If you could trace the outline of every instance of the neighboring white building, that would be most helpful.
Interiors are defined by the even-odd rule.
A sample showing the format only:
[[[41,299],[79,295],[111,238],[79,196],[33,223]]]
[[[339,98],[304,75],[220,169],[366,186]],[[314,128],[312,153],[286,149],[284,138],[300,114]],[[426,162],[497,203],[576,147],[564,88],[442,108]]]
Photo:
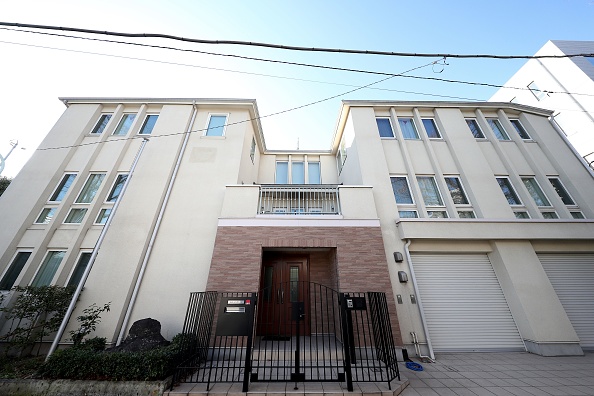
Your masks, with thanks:
[[[549,109],[554,111],[552,116],[574,147],[589,164],[594,167],[594,55],[589,57],[555,58],[531,59],[523,66],[491,97],[490,101],[503,102],[512,102]],[[534,55],[538,56],[551,55],[594,54],[594,41],[574,41],[550,40]],[[511,87],[524,89],[519,90]]]
[[[190,291],[258,291],[288,266],[296,279],[325,285],[340,291],[386,291],[395,343],[413,349],[413,332],[420,340],[423,353],[438,351],[526,350],[543,355],[573,355],[594,347],[594,175],[549,120],[552,111],[511,103],[360,101],[343,101],[331,147],[327,151],[267,150],[254,100],[114,98],[65,98],[66,110],[40,147],[0,199],[0,289],[7,290],[14,285],[77,284],[144,138],[149,137],[110,226],[84,288],[77,311],[93,303],[113,303],[96,331],[114,345],[136,320],[150,316],[162,322],[164,336],[169,339],[181,330]]]

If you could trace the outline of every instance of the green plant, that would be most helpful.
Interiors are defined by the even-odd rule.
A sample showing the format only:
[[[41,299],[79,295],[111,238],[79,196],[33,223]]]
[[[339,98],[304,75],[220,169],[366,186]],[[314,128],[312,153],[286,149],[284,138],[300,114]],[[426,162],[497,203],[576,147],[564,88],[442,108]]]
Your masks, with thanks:
[[[110,302],[100,307],[94,303],[89,307],[83,310],[83,315],[81,315],[76,318],[79,323],[79,328],[70,332],[72,340],[75,346],[79,345],[83,340],[85,336],[96,330],[97,323],[100,323],[100,317],[103,312],[109,312],[111,302]]]

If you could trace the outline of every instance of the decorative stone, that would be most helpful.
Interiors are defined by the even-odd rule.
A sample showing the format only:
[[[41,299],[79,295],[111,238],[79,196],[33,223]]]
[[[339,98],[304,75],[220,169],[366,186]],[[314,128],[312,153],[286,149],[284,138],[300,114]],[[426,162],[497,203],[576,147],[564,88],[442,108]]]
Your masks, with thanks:
[[[146,318],[134,322],[129,331],[128,335],[125,339],[119,346],[109,349],[110,352],[122,351],[135,352],[146,351],[171,344],[161,334],[161,325],[159,321],[151,318]]]

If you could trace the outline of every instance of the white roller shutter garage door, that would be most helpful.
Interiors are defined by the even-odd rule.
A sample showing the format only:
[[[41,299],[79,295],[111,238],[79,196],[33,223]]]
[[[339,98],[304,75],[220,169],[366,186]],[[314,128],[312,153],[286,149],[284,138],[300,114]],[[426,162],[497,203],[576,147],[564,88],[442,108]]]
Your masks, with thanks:
[[[432,344],[435,351],[524,351],[525,347],[512,316],[510,310],[492,266],[486,254],[412,254],[412,260]]]
[[[594,254],[537,254],[545,271],[580,340],[580,345],[585,349],[594,349]]]

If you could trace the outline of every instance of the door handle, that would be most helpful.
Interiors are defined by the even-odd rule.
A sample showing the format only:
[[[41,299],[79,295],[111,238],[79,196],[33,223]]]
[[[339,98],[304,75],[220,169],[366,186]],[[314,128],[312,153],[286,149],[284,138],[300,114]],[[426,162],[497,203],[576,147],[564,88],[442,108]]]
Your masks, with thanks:
[[[279,304],[280,302],[280,295],[281,289],[279,289],[281,288],[277,289],[277,298],[276,303]]]
[[[284,290],[281,290],[281,304],[284,304]]]

